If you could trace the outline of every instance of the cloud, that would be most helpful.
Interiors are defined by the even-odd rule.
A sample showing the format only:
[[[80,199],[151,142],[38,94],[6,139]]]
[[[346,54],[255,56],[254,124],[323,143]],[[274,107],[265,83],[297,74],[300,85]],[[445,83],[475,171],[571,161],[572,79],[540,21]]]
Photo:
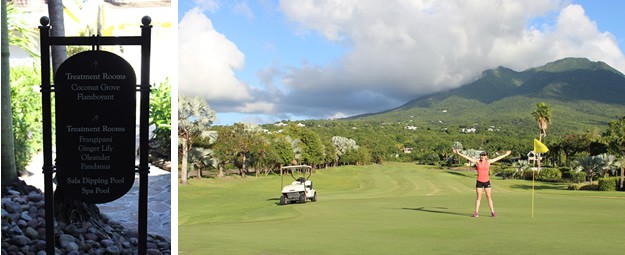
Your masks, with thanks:
[[[578,5],[566,5],[556,0],[532,1],[489,1],[479,0],[445,1],[395,1],[291,0],[280,2],[280,7],[286,18],[296,26],[294,34],[319,33],[329,42],[349,45],[349,51],[336,62],[327,66],[307,66],[291,67],[283,76],[283,82],[286,87],[285,99],[280,109],[322,118],[339,114],[350,115],[391,109],[420,96],[457,87],[478,78],[483,70],[503,66],[520,71],[566,57],[586,57],[594,61],[603,61],[625,72],[624,56],[611,33],[599,31],[596,24],[586,16],[582,7]],[[531,23],[536,19],[546,17],[545,22]]]
[[[594,61],[603,61],[621,71],[625,71],[625,60],[616,40],[611,33],[599,31],[595,22],[589,19],[580,5],[567,5],[559,12],[554,24],[541,30],[533,27],[526,30],[519,36],[496,39],[492,53],[500,54],[504,58],[499,58],[502,65],[521,70],[566,57],[586,57]],[[494,56],[489,56],[495,59],[499,59]]]
[[[587,17],[582,6],[571,4],[566,0],[509,1],[483,0],[433,1],[429,0],[401,1],[331,0],[292,0],[279,2],[279,10],[282,14],[271,17],[284,17],[292,30],[293,35],[305,41],[312,33],[321,36],[327,44],[339,45],[345,51],[328,64],[310,64],[304,58],[298,66],[284,66],[278,57],[262,68],[254,71],[259,83],[251,85],[241,81],[236,74],[245,68],[246,55],[221,31],[216,31],[211,20],[203,13],[215,13],[224,8],[216,0],[195,0],[198,6],[184,14],[179,25],[179,89],[181,93],[203,96],[216,111],[263,115],[262,119],[298,117],[321,118],[334,118],[387,110],[401,105],[417,97],[454,88],[478,78],[484,70],[504,66],[520,71],[566,57],[585,57],[595,61],[603,61],[625,73],[625,58],[614,36],[606,31],[600,31],[594,21]],[[262,18],[277,10],[261,0],[261,11],[252,8],[245,2],[228,3],[228,11],[258,28],[262,27]],[[279,56],[281,51],[273,41],[263,41],[271,55]]]
[[[250,103],[246,103],[237,107],[236,106],[236,111],[246,113],[263,112],[267,112],[269,113],[274,112],[274,106],[272,103],[266,102],[252,102]]]
[[[220,8],[220,4],[218,0],[193,0],[197,7],[199,9],[203,11],[212,11],[212,12],[216,11]]]
[[[215,30],[210,19],[203,14],[200,8],[194,8],[185,14],[179,24],[179,89],[181,93],[205,97],[209,103],[218,105],[223,102],[245,102],[253,99],[249,86],[238,80],[233,71],[244,67],[245,55],[229,40],[222,34]]]
[[[273,84],[273,79],[281,73],[278,69],[271,67],[258,71],[258,76],[266,87],[253,87],[238,79],[236,71],[244,68],[245,62],[245,56],[235,44],[214,28],[210,19],[203,13],[207,7],[197,7],[186,12],[180,22],[178,35],[179,41],[179,59],[178,63],[179,71],[179,93],[188,95],[204,97],[213,109],[221,113],[230,112],[273,115],[277,113],[275,104],[279,102],[282,94]],[[219,8],[219,4],[214,4],[213,8]]]
[[[234,5],[233,10],[235,13],[240,14],[246,17],[250,21],[254,19],[254,14],[252,10],[246,2],[239,2]]]

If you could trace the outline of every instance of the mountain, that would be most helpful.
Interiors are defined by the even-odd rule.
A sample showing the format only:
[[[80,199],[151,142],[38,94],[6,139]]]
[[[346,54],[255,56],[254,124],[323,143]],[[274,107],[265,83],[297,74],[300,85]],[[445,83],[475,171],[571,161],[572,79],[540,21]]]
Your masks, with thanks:
[[[594,62],[584,58],[565,58],[542,66],[518,72],[505,67],[500,67],[484,71],[479,79],[454,89],[414,99],[397,108],[382,112],[356,116],[348,119],[355,120],[390,121],[410,122],[425,126],[492,126],[511,125],[519,128],[519,125],[528,125],[534,128],[534,121],[530,115],[538,102],[544,102],[552,107],[554,131],[563,133],[574,132],[604,125],[618,117],[625,115],[625,75],[603,62]]]

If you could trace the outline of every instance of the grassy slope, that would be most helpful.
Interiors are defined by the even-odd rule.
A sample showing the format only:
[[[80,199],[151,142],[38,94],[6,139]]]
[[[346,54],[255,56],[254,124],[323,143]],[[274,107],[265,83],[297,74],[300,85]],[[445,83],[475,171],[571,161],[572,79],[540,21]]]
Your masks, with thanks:
[[[535,110],[537,102],[544,102],[552,107],[553,118],[549,133],[562,135],[566,134],[584,132],[589,129],[597,127],[603,130],[609,122],[618,119],[625,111],[625,105],[605,104],[592,101],[575,101],[565,102],[553,99],[544,99],[521,96],[509,97],[503,100],[485,104],[473,99],[468,99],[455,96],[434,103],[428,108],[418,107],[398,109],[377,115],[372,115],[360,118],[362,120],[393,122],[400,121],[422,127],[439,127],[456,128],[460,125],[466,125],[470,126],[476,123],[483,129],[493,125],[506,130],[516,130],[520,132],[535,132],[535,122],[531,116],[531,112]],[[524,123],[522,130],[519,130],[519,123]],[[438,124],[439,119],[446,124]],[[442,110],[448,110],[443,114]]]
[[[179,187],[179,254],[474,254],[483,253],[479,247],[485,247],[494,254],[566,254],[620,254],[625,248],[622,238],[625,223],[622,213],[625,209],[625,192],[611,192],[566,191],[562,185],[537,183],[535,217],[531,219],[531,181],[494,179],[494,197],[498,218],[487,217],[488,207],[485,200],[482,204],[480,218],[471,218],[474,204],[474,173],[445,171],[407,164],[389,163],[383,166],[343,167],[316,172],[312,179],[319,193],[318,202],[277,207],[280,185],[280,176],[191,180],[191,185]]]

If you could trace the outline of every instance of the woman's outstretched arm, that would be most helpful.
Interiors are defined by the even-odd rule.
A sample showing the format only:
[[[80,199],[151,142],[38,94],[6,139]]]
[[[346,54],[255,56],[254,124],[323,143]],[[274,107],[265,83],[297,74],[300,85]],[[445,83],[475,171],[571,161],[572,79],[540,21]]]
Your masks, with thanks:
[[[496,162],[502,159],[511,154],[511,151],[509,150],[507,151],[506,152],[506,153],[500,156],[493,159],[490,159],[489,162],[492,163]]]
[[[477,162],[479,160],[470,157],[461,153],[460,151],[456,149],[452,149],[452,152],[459,155],[460,156],[468,160],[473,163]]]

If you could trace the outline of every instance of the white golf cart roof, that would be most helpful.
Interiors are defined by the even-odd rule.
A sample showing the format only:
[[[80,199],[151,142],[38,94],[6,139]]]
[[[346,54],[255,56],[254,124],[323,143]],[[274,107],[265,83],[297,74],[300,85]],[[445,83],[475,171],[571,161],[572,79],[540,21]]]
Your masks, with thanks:
[[[284,176],[284,174],[290,174],[290,175],[293,179],[297,179],[294,175],[295,173],[300,174],[307,179],[312,175],[312,167],[307,165],[293,165],[289,166],[284,166],[282,167],[280,172],[281,176]],[[305,176],[308,175],[307,177]]]
[[[294,165],[290,166],[283,166],[282,169],[290,170],[293,169],[310,169],[313,167],[306,165]]]

